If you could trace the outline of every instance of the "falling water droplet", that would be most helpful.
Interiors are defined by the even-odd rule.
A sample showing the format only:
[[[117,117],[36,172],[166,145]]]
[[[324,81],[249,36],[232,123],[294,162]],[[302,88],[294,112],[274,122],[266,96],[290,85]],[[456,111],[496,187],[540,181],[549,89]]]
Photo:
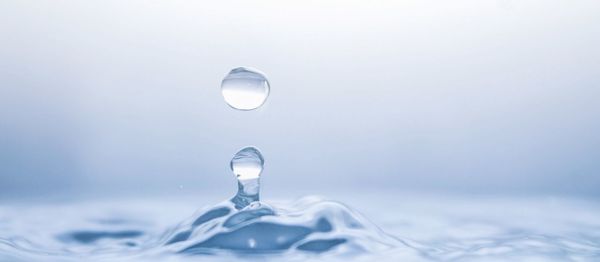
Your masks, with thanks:
[[[232,159],[230,163],[231,170],[232,170],[238,181],[238,192],[231,201],[234,203],[236,208],[240,209],[245,207],[251,203],[259,200],[259,195],[260,185],[259,180],[264,164],[264,160],[262,155],[258,149],[254,147],[245,147],[237,152]]]
[[[270,88],[269,82],[263,73],[255,69],[243,67],[239,67],[230,71],[228,75],[223,80],[221,84],[221,90],[226,103],[234,109],[243,110],[252,110],[261,106],[265,101],[269,94]]]

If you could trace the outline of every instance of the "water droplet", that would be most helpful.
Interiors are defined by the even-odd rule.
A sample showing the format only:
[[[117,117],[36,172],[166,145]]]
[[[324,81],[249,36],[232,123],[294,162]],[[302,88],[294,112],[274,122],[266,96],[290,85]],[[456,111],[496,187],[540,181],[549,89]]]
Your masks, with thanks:
[[[264,160],[262,155],[258,149],[254,147],[245,147],[237,152],[232,159],[230,163],[230,167],[233,172],[239,180],[258,179],[263,169]]]
[[[255,69],[243,67],[239,67],[230,71],[228,75],[223,80],[221,84],[221,89],[223,97],[228,105],[235,109],[242,110],[252,110],[261,106],[265,101],[269,94],[270,88],[269,82],[263,73]]]

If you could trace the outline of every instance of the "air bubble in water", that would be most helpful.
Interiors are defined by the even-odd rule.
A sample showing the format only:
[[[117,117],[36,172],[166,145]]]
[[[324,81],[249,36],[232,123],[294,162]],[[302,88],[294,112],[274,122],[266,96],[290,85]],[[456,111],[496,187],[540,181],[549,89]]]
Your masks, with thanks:
[[[269,82],[263,73],[255,69],[243,67],[239,67],[230,71],[228,75],[223,80],[221,84],[221,89],[223,97],[228,105],[235,109],[242,110],[252,110],[261,106],[268,97],[270,89]]]

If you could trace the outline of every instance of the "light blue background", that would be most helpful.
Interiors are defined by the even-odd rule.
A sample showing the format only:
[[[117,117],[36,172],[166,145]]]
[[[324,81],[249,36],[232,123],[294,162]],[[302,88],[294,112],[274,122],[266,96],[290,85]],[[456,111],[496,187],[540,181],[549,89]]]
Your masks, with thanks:
[[[227,166],[231,156],[241,147],[254,144],[262,150],[266,160],[263,187],[284,192],[323,193],[332,190],[441,192],[519,194],[599,194],[600,183],[600,1],[507,1],[490,1],[220,1],[1,1],[0,9],[0,198],[95,195],[146,194],[234,190],[234,180]],[[266,105],[255,112],[238,112],[226,106],[220,93],[219,82],[232,67],[252,66],[266,73],[273,89]]]

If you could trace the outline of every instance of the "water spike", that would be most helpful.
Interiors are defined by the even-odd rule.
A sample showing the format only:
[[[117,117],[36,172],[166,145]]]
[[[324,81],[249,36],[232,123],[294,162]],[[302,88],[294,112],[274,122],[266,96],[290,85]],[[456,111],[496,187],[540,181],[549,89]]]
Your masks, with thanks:
[[[259,201],[260,183],[259,179],[264,165],[264,158],[258,149],[250,146],[251,147],[246,147],[238,151],[233,157],[230,163],[230,167],[238,181],[238,192],[231,200],[235,205],[235,209],[241,209],[253,202]]]

